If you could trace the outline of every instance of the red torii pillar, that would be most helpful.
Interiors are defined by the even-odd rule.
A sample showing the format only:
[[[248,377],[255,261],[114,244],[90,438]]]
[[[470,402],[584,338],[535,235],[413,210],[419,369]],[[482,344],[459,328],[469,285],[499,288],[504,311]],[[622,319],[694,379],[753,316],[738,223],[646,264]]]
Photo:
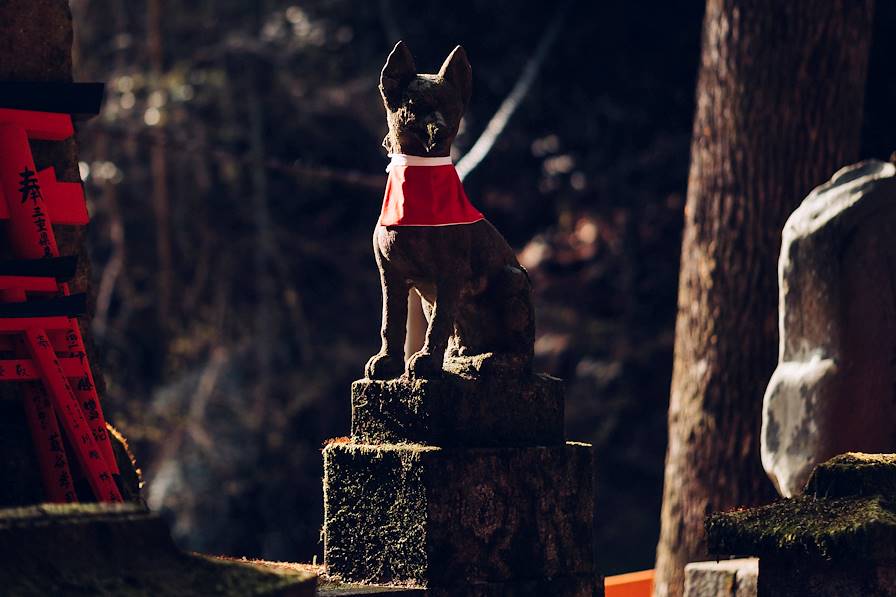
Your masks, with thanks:
[[[45,487],[50,501],[77,501],[73,488],[65,479],[71,480],[64,454],[60,458],[58,448],[60,441],[55,415],[58,414],[80,465],[97,499],[101,501],[123,501],[112,474],[119,473],[77,320],[70,317],[67,326],[51,335],[34,321],[22,334],[27,351],[41,374],[42,382],[24,383],[26,411],[40,460]],[[59,255],[52,224],[87,224],[87,215],[81,185],[77,183],[57,183],[52,168],[37,173],[29,145],[29,139],[62,140],[74,134],[70,115],[19,109],[0,108],[0,219],[8,219],[7,232],[13,254],[22,259],[40,259]],[[54,345],[61,346],[59,351],[78,358],[82,364],[74,389],[61,367]],[[7,301],[25,301],[25,290],[10,289],[0,291]],[[67,284],[59,284],[58,289],[63,296],[70,294]]]

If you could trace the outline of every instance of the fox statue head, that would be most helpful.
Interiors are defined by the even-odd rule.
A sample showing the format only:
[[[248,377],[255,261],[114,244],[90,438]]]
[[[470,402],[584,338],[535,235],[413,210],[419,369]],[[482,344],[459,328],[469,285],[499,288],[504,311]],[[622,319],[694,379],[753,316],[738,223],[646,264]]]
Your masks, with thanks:
[[[379,88],[381,92],[386,110],[389,131],[383,143],[390,154],[402,154],[433,157],[448,156],[472,92],[472,70],[464,49],[458,45],[446,59],[437,74],[418,74],[410,49],[400,40],[391,52],[381,73]]]

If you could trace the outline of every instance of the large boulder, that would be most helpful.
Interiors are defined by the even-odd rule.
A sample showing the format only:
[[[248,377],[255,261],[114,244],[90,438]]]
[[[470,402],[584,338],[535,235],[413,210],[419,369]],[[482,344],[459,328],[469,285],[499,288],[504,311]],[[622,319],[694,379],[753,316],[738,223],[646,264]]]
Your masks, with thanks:
[[[893,415],[896,398],[896,166],[873,160],[840,169],[829,182],[815,189],[785,223],[779,266],[780,301],[779,312],[780,338],[779,363],[769,383],[763,402],[761,451],[763,465],[783,497],[800,494],[815,465],[843,452],[896,452],[896,419]]]

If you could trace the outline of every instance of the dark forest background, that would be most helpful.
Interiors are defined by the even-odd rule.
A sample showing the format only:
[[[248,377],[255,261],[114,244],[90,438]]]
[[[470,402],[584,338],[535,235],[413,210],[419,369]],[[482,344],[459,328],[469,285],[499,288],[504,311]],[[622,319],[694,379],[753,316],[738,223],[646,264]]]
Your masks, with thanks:
[[[502,0],[416,1],[73,0],[76,79],[108,82],[102,115],[80,126],[81,167],[93,219],[90,234],[96,301],[92,330],[106,373],[105,409],[131,442],[145,474],[148,503],[169,517],[180,545],[192,550],[307,562],[321,553],[321,443],[349,431],[349,385],[379,346],[380,295],[370,244],[385,181],[384,115],[376,84],[385,57],[398,37],[409,43],[421,71],[434,72],[457,42],[465,46],[474,68],[474,96],[455,147],[459,157],[472,145],[532,59],[536,45],[566,5],[569,9],[536,80],[491,152],[464,183],[472,200],[507,237],[534,280],[538,313],[538,367],[568,381],[567,436],[595,444],[597,452],[597,554],[599,571],[609,573],[652,567],[658,530],[680,243],[703,2],[551,3]],[[863,157],[886,158],[896,147],[896,6],[879,2],[863,129]]]

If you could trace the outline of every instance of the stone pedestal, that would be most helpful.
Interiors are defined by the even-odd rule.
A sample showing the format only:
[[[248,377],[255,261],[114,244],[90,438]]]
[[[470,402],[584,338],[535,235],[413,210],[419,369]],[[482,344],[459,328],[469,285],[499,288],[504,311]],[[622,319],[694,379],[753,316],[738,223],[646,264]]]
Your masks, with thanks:
[[[849,453],[834,458],[818,466],[805,487],[805,495],[761,507],[712,515],[707,519],[707,534],[710,551],[715,554],[747,554],[759,556],[758,597],[896,597],[896,455],[876,455]]]
[[[443,447],[462,446],[466,447],[556,445],[564,441],[564,397],[562,380],[541,374],[526,377],[498,376],[477,379],[456,374],[449,374],[438,380],[396,380],[384,381],[360,380],[352,383],[352,440],[359,443],[418,443]]]
[[[558,597],[591,597],[596,591],[592,557],[592,453],[589,445],[563,441],[563,397],[560,381],[541,374],[523,378],[474,378],[447,372],[442,380],[357,381],[352,387],[352,440],[331,442],[324,450],[325,556],[328,575],[347,581],[377,584],[403,584],[425,588],[428,596],[554,595]]]

